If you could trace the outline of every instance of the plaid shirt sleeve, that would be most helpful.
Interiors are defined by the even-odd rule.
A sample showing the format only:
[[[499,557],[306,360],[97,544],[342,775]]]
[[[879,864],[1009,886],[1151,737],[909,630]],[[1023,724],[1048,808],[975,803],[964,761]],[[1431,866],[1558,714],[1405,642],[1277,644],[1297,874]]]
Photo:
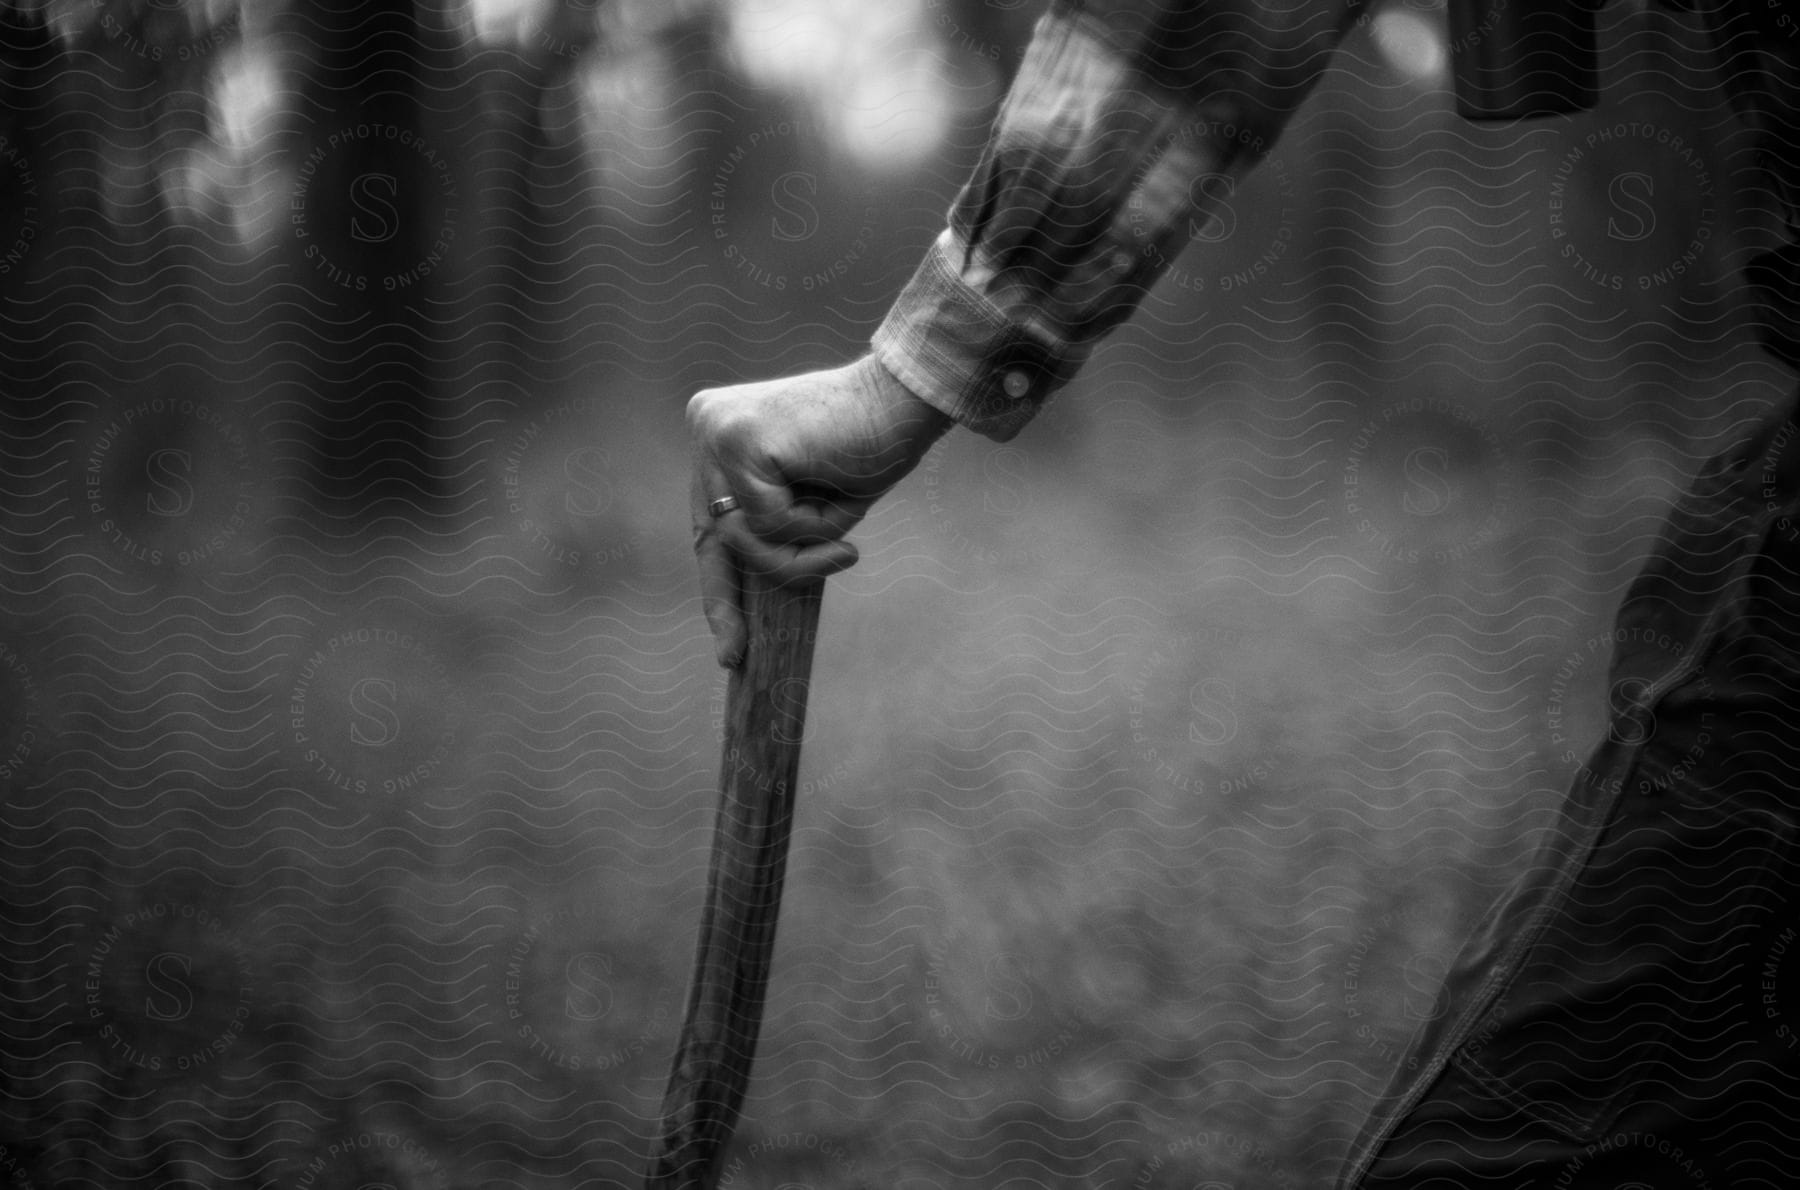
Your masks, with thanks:
[[[874,355],[909,390],[958,422],[1000,442],[1014,437],[1051,394],[1074,376],[1098,340],[1125,320],[1207,218],[1212,199],[1269,152],[1287,118],[1312,86],[1361,0],[1056,0],[1038,25],[976,171],[952,204],[948,223],[872,338]]]

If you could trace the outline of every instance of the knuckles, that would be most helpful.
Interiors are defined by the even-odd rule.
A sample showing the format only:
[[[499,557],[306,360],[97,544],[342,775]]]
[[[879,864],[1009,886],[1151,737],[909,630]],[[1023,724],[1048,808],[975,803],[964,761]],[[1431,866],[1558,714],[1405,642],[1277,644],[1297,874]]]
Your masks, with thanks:
[[[690,433],[698,435],[702,433],[708,424],[717,401],[716,390],[707,389],[696,392],[687,402],[685,408],[685,421]]]
[[[743,393],[728,389],[709,389],[699,391],[689,399],[686,408],[686,421],[690,434],[700,446],[711,448],[719,454],[746,455],[764,433],[762,425],[750,403],[743,398]]]

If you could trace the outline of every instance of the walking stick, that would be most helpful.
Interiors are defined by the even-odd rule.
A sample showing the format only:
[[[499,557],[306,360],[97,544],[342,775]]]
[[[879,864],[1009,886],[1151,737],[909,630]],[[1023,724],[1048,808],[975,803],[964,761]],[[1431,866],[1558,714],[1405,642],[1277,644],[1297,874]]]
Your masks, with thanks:
[[[645,1190],[713,1190],[737,1122],[760,1029],[790,833],[811,662],[824,582],[817,578],[778,588],[762,575],[746,574],[743,581],[749,640],[743,663],[728,679],[719,803],[694,970],[663,1105],[662,1135],[651,1155]]]

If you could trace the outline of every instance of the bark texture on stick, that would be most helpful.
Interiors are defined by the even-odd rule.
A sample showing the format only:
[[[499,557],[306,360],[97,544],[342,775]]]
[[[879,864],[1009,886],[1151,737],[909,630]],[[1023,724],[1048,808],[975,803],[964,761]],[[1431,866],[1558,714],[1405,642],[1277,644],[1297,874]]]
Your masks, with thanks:
[[[810,671],[824,582],[816,579],[777,589],[757,574],[743,578],[749,641],[743,664],[729,675],[718,810],[693,976],[664,1102],[662,1135],[651,1157],[646,1190],[713,1190],[737,1122],[760,1031],[791,826]]]

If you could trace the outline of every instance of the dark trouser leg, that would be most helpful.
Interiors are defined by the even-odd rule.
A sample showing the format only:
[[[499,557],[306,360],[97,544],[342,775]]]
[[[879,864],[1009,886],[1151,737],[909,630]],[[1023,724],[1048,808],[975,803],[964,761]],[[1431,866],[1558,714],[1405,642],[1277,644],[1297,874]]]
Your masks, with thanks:
[[[1786,1187],[1800,1164],[1800,903],[1794,892],[1800,782],[1800,428],[1772,423],[1749,444],[1710,465],[1666,529],[1662,545],[1621,608],[1615,633],[1614,688],[1624,698],[1588,779],[1570,799],[1604,806],[1604,829],[1551,905],[1548,922],[1448,1065],[1380,1148],[1360,1186],[1383,1189],[1431,1187]]]

